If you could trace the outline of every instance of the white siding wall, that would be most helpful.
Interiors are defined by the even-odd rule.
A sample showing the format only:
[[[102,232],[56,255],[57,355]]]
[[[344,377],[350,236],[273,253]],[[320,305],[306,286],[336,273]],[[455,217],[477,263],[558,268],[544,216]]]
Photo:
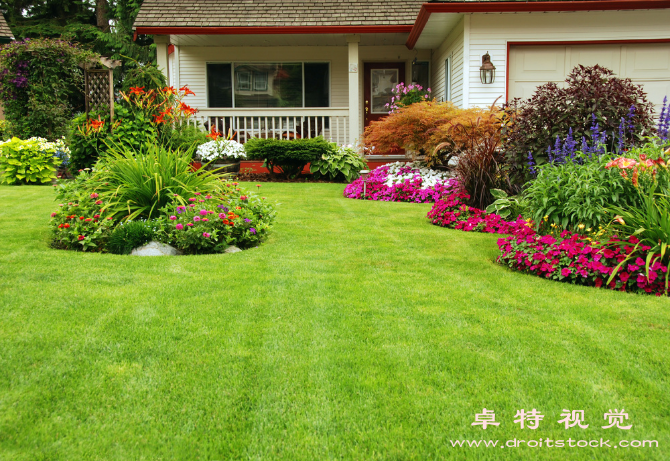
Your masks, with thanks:
[[[330,62],[331,72],[331,108],[346,108],[348,104],[348,62],[347,47],[336,47],[332,46],[316,47],[201,47],[180,46],[179,51],[179,85],[186,85],[196,93],[196,97],[189,97],[189,105],[196,108],[203,109],[207,108],[207,97],[206,64],[210,62],[251,62],[255,61],[276,62],[291,62],[311,61]]]
[[[445,62],[448,57],[451,57],[451,101],[459,107],[463,107],[463,59],[464,37],[464,26],[462,20],[451,32],[439,48],[433,51],[431,84],[434,96],[440,101],[444,100],[445,94]]]
[[[647,10],[640,11],[583,12],[505,14],[474,14],[470,16],[469,55],[469,105],[482,107],[491,105],[497,97],[502,96],[501,101],[505,100],[507,42],[526,41],[559,41],[665,39],[670,38],[670,10]],[[489,51],[492,63],[496,66],[496,76],[494,84],[484,85],[480,82],[479,71],[481,64],[481,56]]]

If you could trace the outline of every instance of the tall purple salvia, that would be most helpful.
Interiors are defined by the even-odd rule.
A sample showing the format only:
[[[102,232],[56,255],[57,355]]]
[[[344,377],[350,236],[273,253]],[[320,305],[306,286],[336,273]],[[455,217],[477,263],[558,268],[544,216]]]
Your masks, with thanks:
[[[617,152],[619,153],[623,152],[623,151],[625,144],[625,139],[626,121],[624,117],[621,117],[619,128],[617,147]]]
[[[529,151],[528,154],[527,158],[528,160],[527,164],[528,164],[531,174],[535,176],[536,175],[536,171],[534,158],[531,151]]]

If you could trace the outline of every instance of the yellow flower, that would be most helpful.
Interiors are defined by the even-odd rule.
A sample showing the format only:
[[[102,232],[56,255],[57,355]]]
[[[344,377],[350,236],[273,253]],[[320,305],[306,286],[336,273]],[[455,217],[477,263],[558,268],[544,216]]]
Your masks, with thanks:
[[[584,229],[585,225],[583,224],[579,224],[578,227],[580,229]]]

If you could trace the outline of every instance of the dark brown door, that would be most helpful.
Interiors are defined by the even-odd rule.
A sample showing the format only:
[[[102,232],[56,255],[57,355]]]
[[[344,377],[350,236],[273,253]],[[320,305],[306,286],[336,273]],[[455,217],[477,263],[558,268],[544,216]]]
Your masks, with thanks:
[[[371,121],[375,121],[389,114],[389,108],[385,105],[390,103],[393,96],[392,89],[399,83],[404,82],[405,76],[405,62],[390,62],[388,63],[364,63],[364,100],[365,126],[367,127]]]

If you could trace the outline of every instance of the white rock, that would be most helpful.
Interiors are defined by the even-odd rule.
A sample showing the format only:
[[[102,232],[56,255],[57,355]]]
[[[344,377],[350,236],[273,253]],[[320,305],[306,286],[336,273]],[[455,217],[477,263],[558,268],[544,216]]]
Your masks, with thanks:
[[[137,248],[132,251],[131,255],[138,256],[175,256],[181,254],[178,250],[168,245],[155,241],[151,241],[145,245]]]
[[[235,253],[244,251],[235,246],[230,246],[223,252],[228,254],[230,253]]]

